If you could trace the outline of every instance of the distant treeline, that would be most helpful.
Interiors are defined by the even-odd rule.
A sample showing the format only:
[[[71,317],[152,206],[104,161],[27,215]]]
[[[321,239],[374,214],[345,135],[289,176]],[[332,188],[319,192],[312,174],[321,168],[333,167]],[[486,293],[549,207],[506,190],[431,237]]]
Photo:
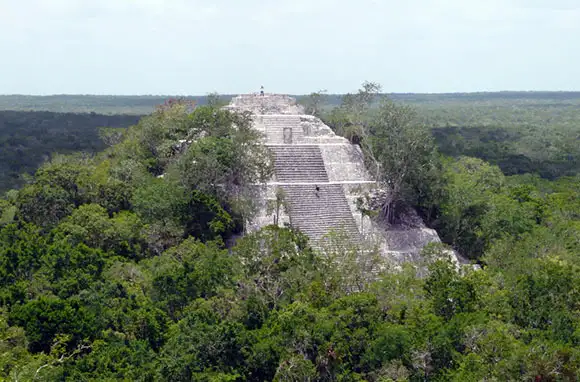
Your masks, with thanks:
[[[91,153],[103,150],[105,145],[99,137],[99,127],[126,127],[136,124],[141,117],[130,115],[103,115],[92,113],[79,114],[67,113],[0,111],[0,193],[12,188],[21,186],[24,181],[22,174],[32,174],[44,162],[51,158],[55,153],[70,153],[79,151]]]
[[[504,102],[531,103],[544,102],[547,100],[554,100],[558,103],[569,101],[577,102],[580,101],[580,92],[547,92],[534,91],[526,92],[505,91],[501,92],[485,92],[463,93],[382,93],[395,101],[414,103],[432,103],[463,102],[488,102],[499,103]],[[325,94],[324,98],[326,104],[334,106],[339,105],[341,101],[342,94]],[[297,95],[299,99],[305,97],[305,95]]]
[[[0,95],[0,110],[33,111],[69,112],[80,113],[88,113],[93,112],[103,114],[127,114],[142,115],[151,113],[157,105],[162,104],[172,98],[181,98],[187,100],[193,101],[200,105],[206,105],[208,96],[163,96],[159,95],[131,96],[101,95],[60,95],[40,96],[18,95]],[[224,101],[229,102],[232,96],[222,95]]]
[[[41,96],[19,95],[0,95],[0,110],[37,111],[69,112],[84,113],[94,112],[104,114],[131,114],[140,115],[147,114],[153,111],[157,105],[164,103],[168,98],[180,98],[193,101],[200,105],[207,104],[208,96],[173,96],[153,95],[131,96],[103,95],[59,95]],[[386,95],[396,101],[405,102],[413,104],[445,104],[456,102],[501,103],[534,104],[556,104],[574,102],[580,102],[580,92],[507,92],[447,93],[428,94],[420,93],[386,93]],[[325,103],[330,106],[340,105],[342,94],[325,94]],[[229,102],[234,95],[219,95],[224,102]],[[292,95],[298,99],[303,99],[307,95]]]
[[[441,153],[454,157],[465,156],[477,157],[499,166],[506,175],[534,173],[548,179],[574,175],[580,173],[580,98],[554,98],[560,93],[551,93],[552,99],[534,97],[532,92],[529,98],[520,98],[497,100],[489,98],[485,101],[442,101],[430,104],[414,104],[422,123],[431,128]]]

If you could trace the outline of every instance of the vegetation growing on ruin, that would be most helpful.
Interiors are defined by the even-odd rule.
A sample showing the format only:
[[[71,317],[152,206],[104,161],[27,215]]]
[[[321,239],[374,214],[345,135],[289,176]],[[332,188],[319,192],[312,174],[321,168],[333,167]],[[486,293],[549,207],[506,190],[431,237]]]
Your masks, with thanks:
[[[579,177],[565,175],[548,180],[533,172],[515,176],[482,159],[438,151],[446,135],[430,139],[429,126],[404,106],[382,99],[379,108],[367,107],[367,94],[349,96],[329,121],[336,128],[351,129],[351,137],[373,152],[377,171],[387,185],[390,172],[406,169],[392,200],[416,206],[451,246],[480,263],[482,269],[458,268],[440,255],[443,248],[436,246],[425,249],[422,266],[428,270],[422,278],[412,266],[370,274],[359,263],[341,249],[322,256],[310,247],[305,236],[286,228],[268,227],[227,246],[253,208],[250,184],[263,181],[270,173],[269,157],[259,144],[248,115],[235,115],[212,106],[193,107],[184,101],[166,105],[125,131],[108,131],[106,140],[111,146],[96,155],[53,156],[22,189],[9,191],[0,202],[0,378],[5,380],[266,381],[383,381],[576,380],[580,374],[580,218]]]

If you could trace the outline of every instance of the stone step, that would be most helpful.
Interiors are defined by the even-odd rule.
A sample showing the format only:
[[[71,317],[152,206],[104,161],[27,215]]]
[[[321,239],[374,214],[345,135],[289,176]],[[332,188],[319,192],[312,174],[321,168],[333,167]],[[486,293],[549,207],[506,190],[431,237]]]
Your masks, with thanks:
[[[325,177],[325,173],[324,168],[313,168],[311,167],[306,169],[294,168],[289,168],[287,167],[283,168],[279,166],[274,166],[279,179],[277,180],[282,183],[291,183],[293,182],[286,182],[281,180],[279,175],[290,175],[311,174],[315,174],[323,178]],[[308,179],[308,182],[299,182],[297,179],[294,183],[314,183],[318,180],[314,179]],[[324,179],[320,179],[320,183],[325,183]]]
[[[299,160],[295,157],[286,158],[277,156],[275,156],[278,165],[288,166],[291,168],[300,168],[304,166],[325,168],[324,166],[324,162],[315,156],[301,156]],[[300,166],[296,167],[296,164]]]
[[[281,162],[286,163],[291,165],[298,160],[307,161],[310,163],[317,164],[317,163],[324,164],[323,158],[319,155],[308,153],[302,153],[299,152],[295,153],[276,153],[274,157]]]
[[[262,120],[261,122],[262,126],[266,127],[267,128],[279,128],[284,127],[301,128],[300,125],[300,121],[290,120]]]
[[[266,114],[264,115],[256,115],[255,119],[262,120],[293,120],[300,121],[302,117],[301,115],[281,114]]]
[[[344,193],[342,185],[328,184],[321,184],[317,185],[285,185],[281,186],[285,193],[289,211],[290,221],[292,225],[299,229],[313,240],[318,241],[325,235],[334,230],[342,231],[350,242],[357,243],[361,242],[361,237]]]
[[[276,179],[280,182],[318,182],[323,183],[328,182],[328,178],[322,156],[319,147],[314,145],[308,146],[295,146],[290,145],[286,146],[269,146],[274,156],[274,164]]]
[[[272,146],[276,151],[282,155],[287,154],[293,154],[297,153],[312,154],[320,155],[320,149],[318,145],[298,145],[296,146]]]
[[[314,155],[322,157],[319,146],[317,145],[301,145],[297,146],[270,146],[270,149],[274,151],[279,155],[306,154]]]
[[[294,146],[276,146],[274,150],[276,150],[277,155],[281,157],[290,157],[295,158],[297,155],[301,157],[304,156],[314,156],[322,158],[320,151],[317,146],[307,146],[298,145]]]
[[[263,116],[265,117],[255,119],[259,122],[266,123],[266,124],[277,123],[282,123],[297,124],[301,123],[301,121],[299,117],[289,116],[281,117]]]
[[[299,173],[297,172],[290,172],[282,171],[278,168],[276,168],[276,177],[277,181],[287,183],[292,183],[317,182],[322,183],[327,180],[326,173],[320,172],[307,171]]]

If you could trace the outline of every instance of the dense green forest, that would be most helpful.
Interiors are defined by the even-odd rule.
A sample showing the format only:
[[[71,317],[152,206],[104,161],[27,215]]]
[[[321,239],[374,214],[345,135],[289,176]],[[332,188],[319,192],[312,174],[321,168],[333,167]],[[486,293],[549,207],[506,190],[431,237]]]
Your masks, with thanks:
[[[465,155],[478,157],[497,165],[508,175],[530,173],[536,173],[545,178],[554,179],[559,177],[577,174],[580,166],[580,98],[566,98],[555,93],[552,98],[506,99],[478,101],[471,103],[461,103],[453,100],[421,106],[418,110],[422,122],[432,129],[440,150],[443,154],[454,156]]]
[[[82,114],[64,113],[0,111],[0,193],[23,185],[26,179],[23,174],[32,175],[42,163],[48,160],[55,154],[59,153],[63,154],[77,152],[95,153],[102,150],[106,147],[99,135],[99,128],[105,127],[114,128],[124,128],[138,123],[139,117],[127,115],[101,115],[93,113]]]
[[[531,151],[540,167],[511,173],[483,159],[476,146],[486,144],[486,118],[500,118],[508,127],[516,114],[488,112],[468,126],[470,115],[463,105],[451,111],[471,134],[464,134],[473,151],[442,149],[453,134],[444,130],[433,138],[432,129],[453,127],[453,118],[438,116],[445,108],[439,105],[428,120],[419,106],[383,98],[377,85],[367,83],[359,92],[341,97],[338,104],[321,109],[320,115],[339,133],[360,144],[367,155],[367,166],[391,191],[373,217],[395,221],[405,205],[416,207],[451,247],[480,265],[458,267],[445,256],[446,245],[425,248],[422,263],[397,269],[381,263],[374,252],[360,252],[347,243],[315,251],[299,231],[271,226],[231,243],[244,229],[244,221],[254,212],[254,185],[271,176],[271,158],[258,141],[247,114],[233,114],[211,105],[194,107],[185,101],[167,104],[127,129],[108,129],[100,135],[109,147],[95,155],[56,155],[50,158],[21,189],[7,192],[0,202],[0,377],[5,380],[256,381],[386,381],[577,380],[580,376],[580,178],[575,167],[543,177],[537,169],[556,157]],[[544,117],[533,109],[527,113],[528,125],[550,137],[578,130],[574,117],[564,129],[564,116],[556,125],[540,124]],[[522,132],[518,139],[501,137],[509,152],[543,138]],[[568,147],[551,142],[556,152],[567,153]],[[317,113],[316,102],[303,101]]]

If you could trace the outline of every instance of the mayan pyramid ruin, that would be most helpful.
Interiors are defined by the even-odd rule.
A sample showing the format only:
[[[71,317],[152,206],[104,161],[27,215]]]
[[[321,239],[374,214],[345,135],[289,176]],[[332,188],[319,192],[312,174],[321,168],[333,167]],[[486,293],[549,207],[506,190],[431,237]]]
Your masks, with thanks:
[[[270,206],[276,198],[276,193],[282,189],[286,207],[278,216],[278,225],[289,225],[298,229],[309,237],[314,246],[320,245],[330,232],[338,232],[349,242],[374,246],[384,256],[396,262],[416,261],[421,249],[429,242],[441,242],[435,231],[426,227],[417,216],[415,226],[381,228],[367,216],[363,216],[357,206],[357,199],[377,186],[365,168],[361,149],[344,138],[337,135],[317,117],[305,114],[304,109],[292,97],[276,94],[249,94],[235,97],[226,108],[233,111],[249,111],[253,113],[254,127],[263,134],[263,142],[273,153],[275,173],[273,178],[263,188],[260,199],[260,213],[249,225],[254,230],[276,222]]]

